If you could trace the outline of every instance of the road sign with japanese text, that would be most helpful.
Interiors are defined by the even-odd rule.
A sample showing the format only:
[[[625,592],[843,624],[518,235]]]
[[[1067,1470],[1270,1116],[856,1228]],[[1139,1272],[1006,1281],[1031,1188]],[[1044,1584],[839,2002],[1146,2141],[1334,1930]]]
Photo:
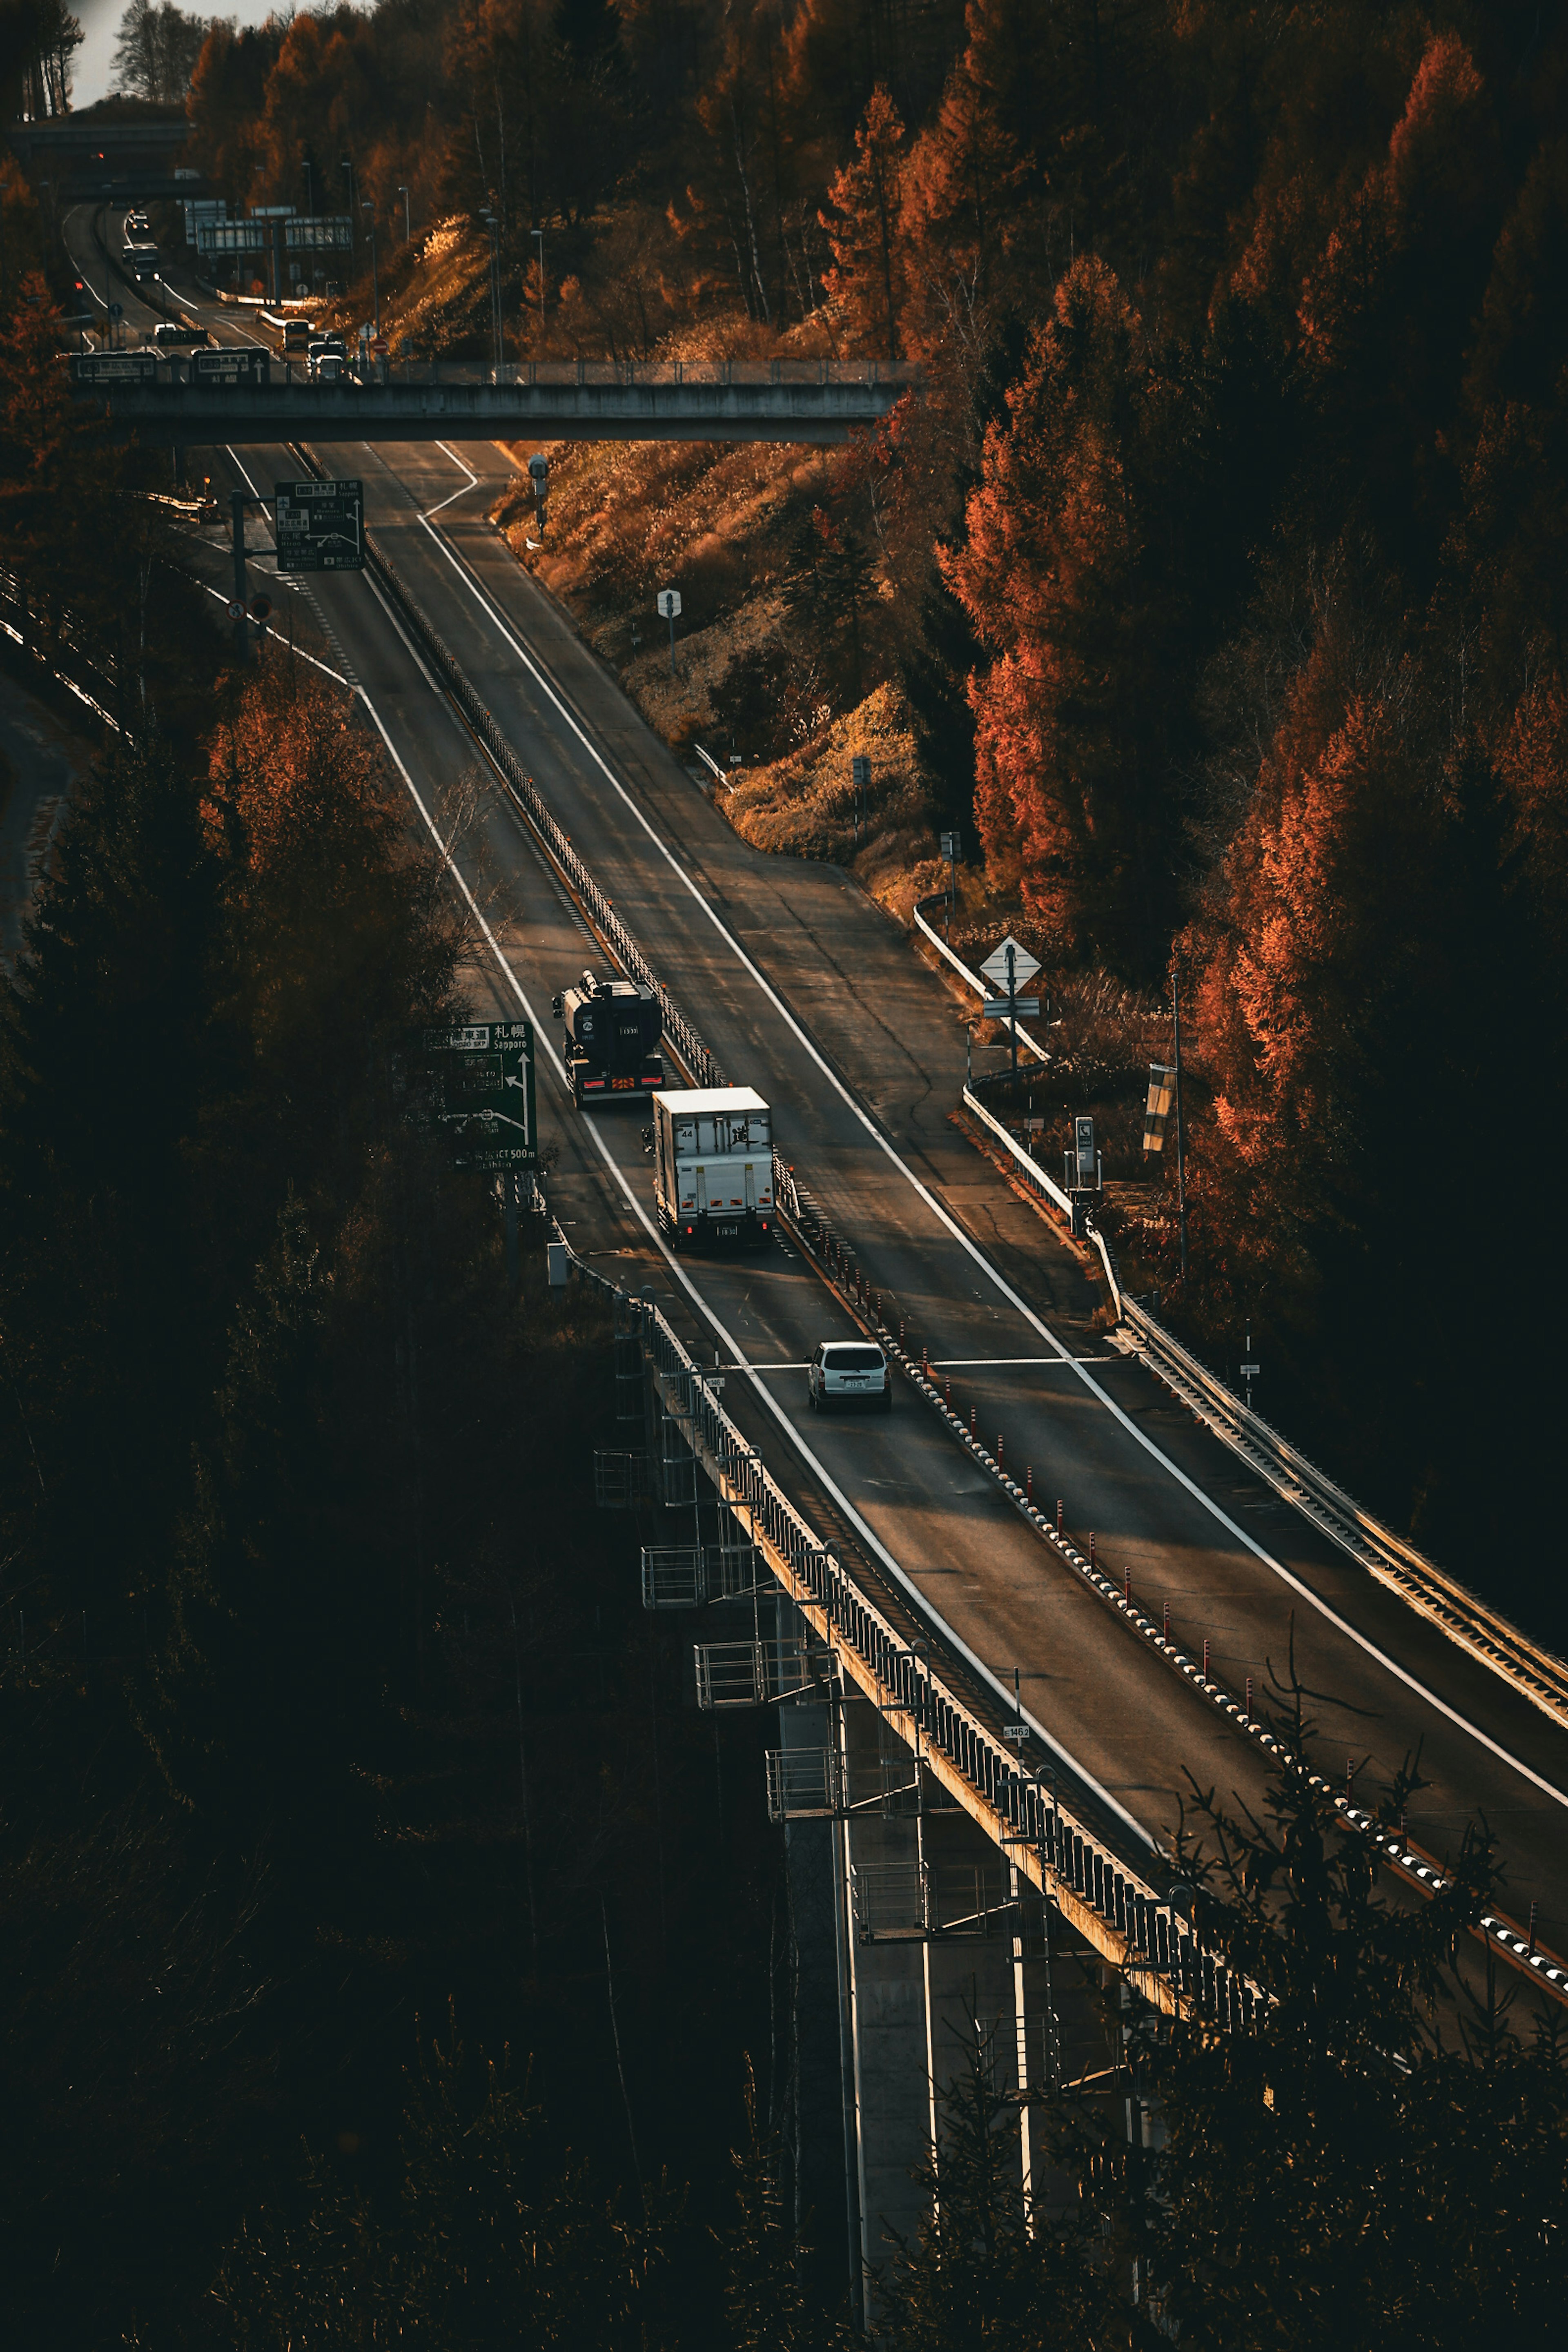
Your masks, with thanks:
[[[275,517],[279,573],[363,570],[363,483],[359,479],[275,484]]]
[[[486,1022],[415,1033],[410,1041],[412,1094],[408,1115],[414,1123],[439,1128],[450,1142],[456,1168],[498,1171],[538,1169],[532,1029],[527,1022]]]

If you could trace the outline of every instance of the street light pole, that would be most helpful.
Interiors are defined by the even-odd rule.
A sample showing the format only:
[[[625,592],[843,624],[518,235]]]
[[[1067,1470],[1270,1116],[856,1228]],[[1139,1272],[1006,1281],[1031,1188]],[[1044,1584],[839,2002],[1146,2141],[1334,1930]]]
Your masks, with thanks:
[[[315,214],[313,185],[313,168],[308,153],[301,152],[301,164],[307,185],[307,201],[309,215],[313,218]]]
[[[410,192],[407,186],[400,185],[397,192],[404,201],[405,220],[405,243],[411,242],[410,203]]]
[[[492,364],[498,372],[501,365],[501,350],[500,315],[500,224],[498,217],[493,212],[487,212],[480,215],[488,229],[490,244],[490,288],[492,301]]]
[[[247,586],[245,524],[247,499],[244,491],[235,490],[231,496],[233,570],[234,575],[233,588],[235,646],[237,661],[242,668],[247,661],[248,645],[246,614]]]
[[[1188,1242],[1186,1208],[1184,1195],[1184,1132],[1183,1108],[1180,1013],[1180,966],[1173,961],[1171,972],[1173,997],[1174,1051],[1174,1107],[1175,1110],[1180,1275],[1184,1285],[1188,1272]]]
[[[380,339],[378,261],[377,253],[377,228],[374,205],[369,202],[362,202],[362,208],[371,215],[372,259],[373,263],[373,315],[375,338]]]
[[[355,207],[354,173],[352,156],[345,155],[341,158],[341,168],[347,177],[349,198],[349,215],[351,229],[351,260],[353,256],[354,233],[353,217]]]
[[[544,341],[545,310],[544,234],[542,227],[536,227],[530,232],[538,247],[540,325],[542,347]]]

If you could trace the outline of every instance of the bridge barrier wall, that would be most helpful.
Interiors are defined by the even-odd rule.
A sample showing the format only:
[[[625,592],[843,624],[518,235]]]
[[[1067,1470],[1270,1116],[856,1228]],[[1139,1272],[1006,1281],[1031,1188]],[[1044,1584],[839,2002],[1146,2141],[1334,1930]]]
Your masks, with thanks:
[[[974,1463],[994,1482],[1061,1563],[1091,1590],[1142,1643],[1242,1735],[1280,1764],[1289,1751],[1272,1729],[1180,1647],[1137,1605],[1126,1582],[1119,1584],[1068,1538],[945,1402],[939,1383],[843,1280],[835,1251],[836,1236],[795,1174],[775,1154],[774,1196],[802,1249],[812,1256],[847,1311],[898,1365],[916,1394],[935,1412]],[[1320,1774],[1309,1773],[1309,1784],[1330,1801],[1344,1825],[1366,1838],[1385,1863],[1430,1895],[1451,1885],[1444,1870],[1368,1810],[1356,1806]],[[1499,1915],[1486,1914],[1476,1922],[1478,1932],[1567,2000],[1568,1970]]]
[[[921,1653],[851,1578],[773,1480],[762,1458],[720,1405],[700,1369],[652,1300],[633,1298],[575,1255],[557,1225],[552,1238],[567,1248],[574,1274],[614,1298],[621,1327],[634,1331],[669,1412],[721,1496],[746,1522],[781,1586],[828,1651],[991,1838],[1110,1962],[1161,2010],[1205,2017],[1224,2027],[1245,2030],[1256,2021],[1259,1994],[1198,1933],[1170,1895],[1119,1855],[1072,1811],[1048,1779],[1023,1771],[1005,1739],[965,1701],[937,1659]],[[1003,1710],[1011,1713],[1008,1693],[995,1685]]]

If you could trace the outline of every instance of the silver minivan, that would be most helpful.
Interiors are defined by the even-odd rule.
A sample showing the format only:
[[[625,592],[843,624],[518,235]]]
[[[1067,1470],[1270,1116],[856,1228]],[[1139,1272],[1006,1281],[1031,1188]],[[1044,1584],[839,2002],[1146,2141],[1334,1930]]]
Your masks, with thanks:
[[[818,1347],[808,1366],[808,1387],[811,1408],[817,1412],[858,1401],[887,1412],[892,1402],[891,1369],[881,1349],[872,1343],[829,1341]]]

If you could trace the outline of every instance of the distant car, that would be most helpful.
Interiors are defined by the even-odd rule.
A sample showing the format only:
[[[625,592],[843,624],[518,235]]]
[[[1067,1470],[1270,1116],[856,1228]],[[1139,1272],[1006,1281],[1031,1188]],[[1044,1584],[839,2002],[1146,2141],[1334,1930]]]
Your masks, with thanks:
[[[311,373],[319,382],[337,382],[342,380],[346,373],[346,358],[342,351],[328,349],[319,353],[311,363]]]
[[[127,216],[125,226],[128,232],[148,233],[150,228],[149,217],[143,210],[132,210]]]
[[[880,1347],[867,1342],[834,1342],[820,1344],[807,1367],[809,1401],[813,1411],[823,1412],[840,1404],[862,1402],[884,1412],[890,1411],[892,1399],[892,1370]]]

